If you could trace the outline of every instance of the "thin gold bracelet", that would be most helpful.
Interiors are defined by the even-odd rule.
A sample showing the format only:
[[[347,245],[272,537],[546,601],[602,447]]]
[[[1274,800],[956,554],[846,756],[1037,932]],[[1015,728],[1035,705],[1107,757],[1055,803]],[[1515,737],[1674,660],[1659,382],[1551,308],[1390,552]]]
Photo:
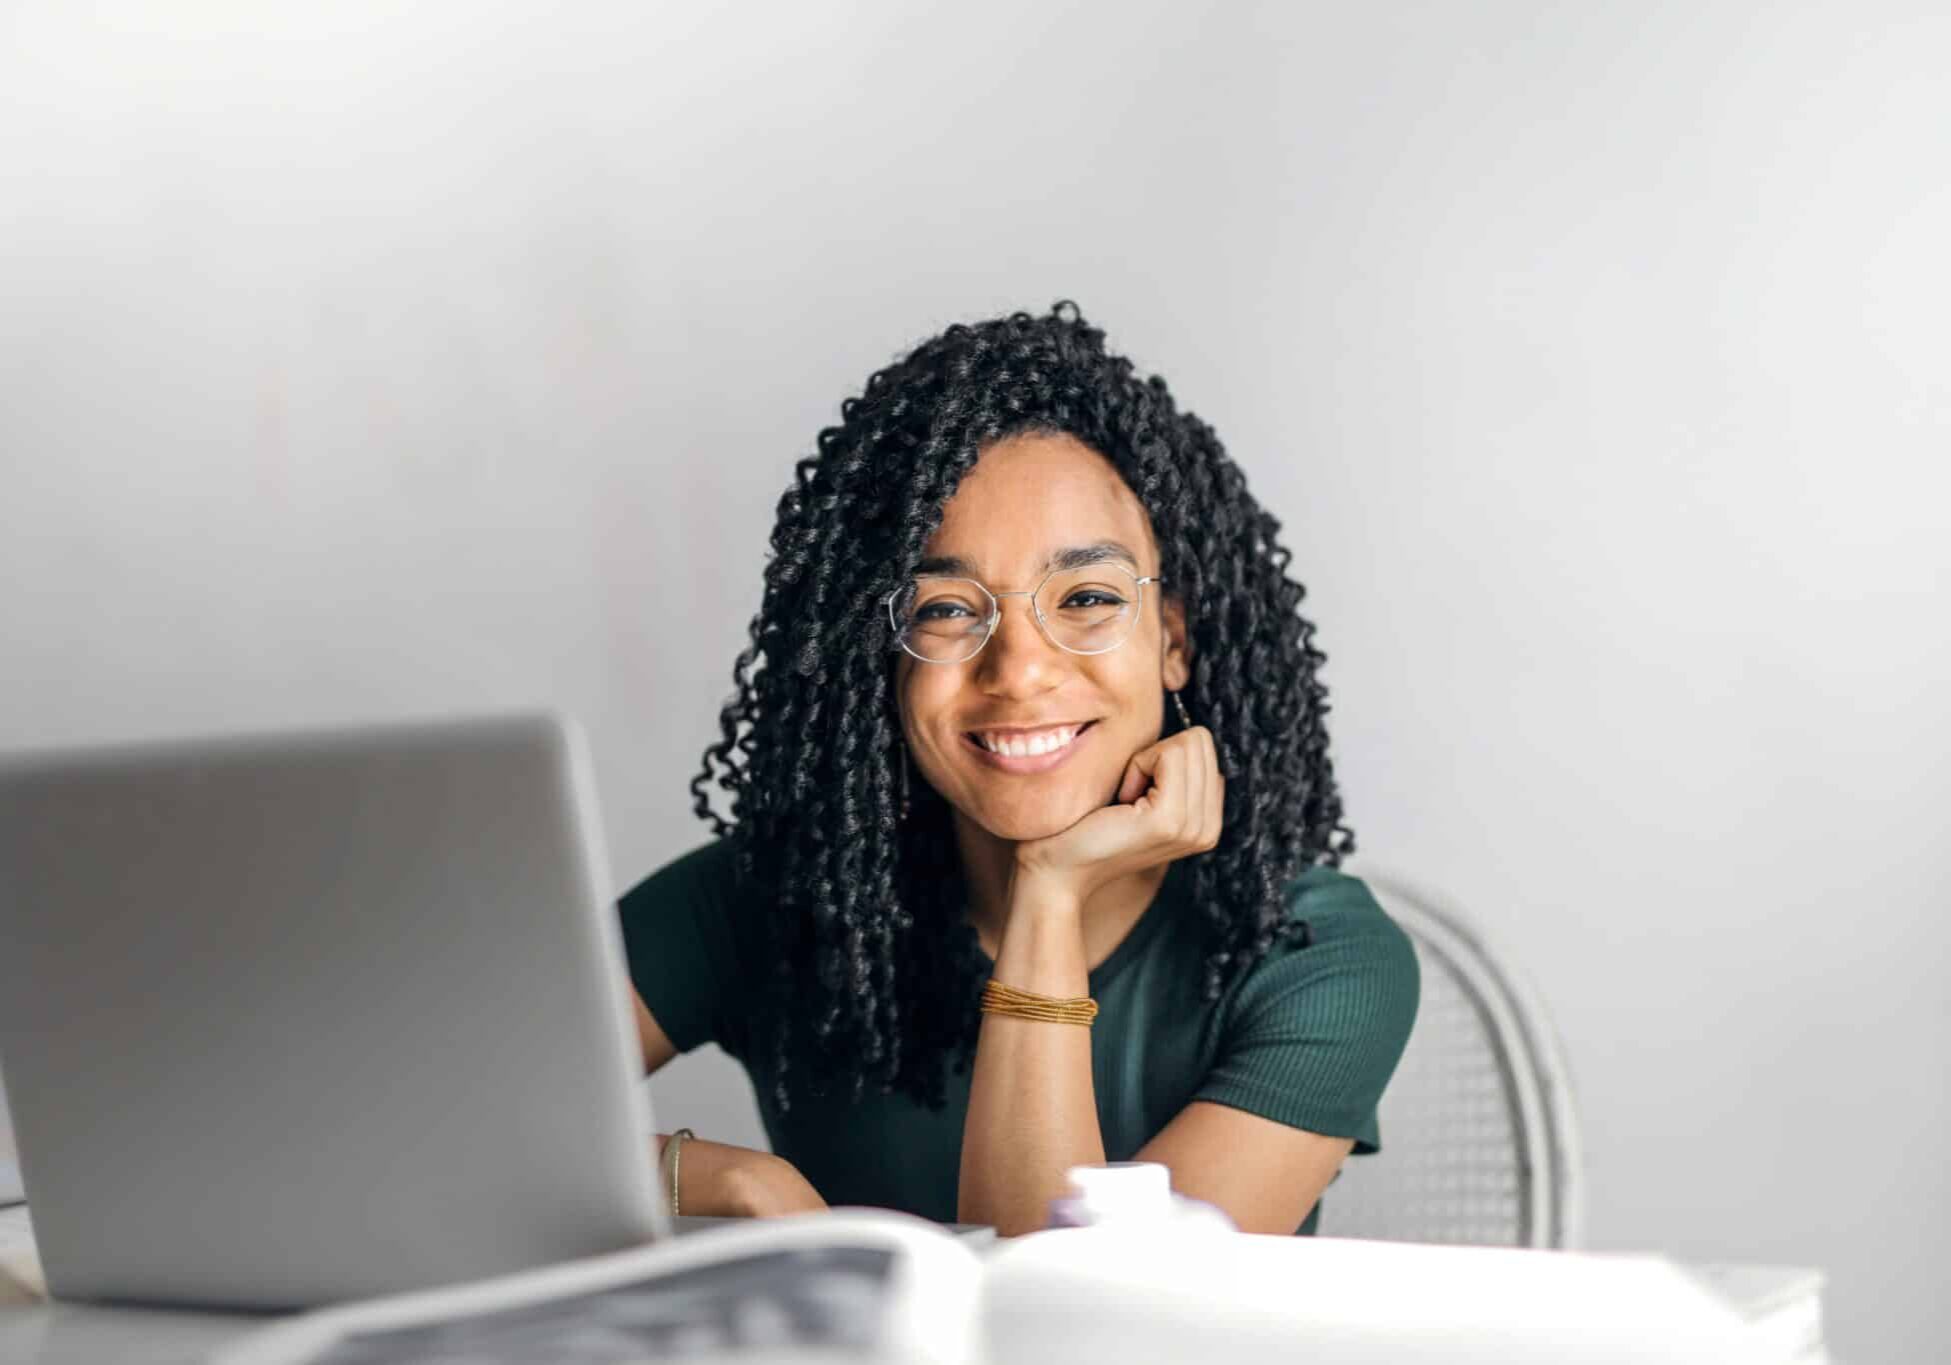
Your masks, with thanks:
[[[991,979],[984,985],[980,1005],[981,1012],[1022,1018],[1044,1022],[1055,1022],[1091,1026],[1098,1011],[1098,1004],[1089,997],[1057,998],[1020,990]]]
[[[681,1157],[681,1148],[684,1141],[695,1137],[695,1133],[687,1127],[678,1129],[667,1138],[663,1155],[663,1160],[669,1193],[671,1216],[679,1216],[679,1165]]]

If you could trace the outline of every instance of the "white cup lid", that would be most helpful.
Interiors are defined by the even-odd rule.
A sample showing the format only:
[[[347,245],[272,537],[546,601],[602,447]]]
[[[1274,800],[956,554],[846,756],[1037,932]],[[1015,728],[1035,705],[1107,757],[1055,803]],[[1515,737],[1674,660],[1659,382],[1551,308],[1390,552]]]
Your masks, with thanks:
[[[1171,1208],[1171,1191],[1169,1170],[1164,1164],[1153,1162],[1117,1162],[1098,1165],[1081,1165],[1068,1168],[1067,1175],[1073,1196],[1083,1202],[1090,1212],[1099,1216],[1113,1216],[1126,1213],[1158,1214]]]

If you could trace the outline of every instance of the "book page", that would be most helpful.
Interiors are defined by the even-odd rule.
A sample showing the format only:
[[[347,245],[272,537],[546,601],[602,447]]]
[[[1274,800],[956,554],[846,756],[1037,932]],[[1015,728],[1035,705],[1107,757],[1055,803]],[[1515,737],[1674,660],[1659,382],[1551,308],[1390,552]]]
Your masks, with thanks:
[[[565,1365],[611,1365],[712,1354],[815,1348],[861,1354],[881,1348],[894,1255],[890,1249],[842,1246],[762,1252],[589,1293],[427,1325],[355,1333],[312,1359],[317,1365],[523,1365],[542,1359]]]

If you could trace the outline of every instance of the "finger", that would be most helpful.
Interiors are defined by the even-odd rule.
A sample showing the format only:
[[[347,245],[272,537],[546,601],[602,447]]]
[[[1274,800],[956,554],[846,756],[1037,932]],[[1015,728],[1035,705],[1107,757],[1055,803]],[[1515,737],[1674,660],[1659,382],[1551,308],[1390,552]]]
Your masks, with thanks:
[[[1195,838],[1207,797],[1204,770],[1214,764],[1209,742],[1200,740],[1191,732],[1182,732],[1137,752],[1128,763],[1117,795],[1120,804],[1141,804],[1157,816],[1157,828],[1163,837],[1176,842]]]
[[[1172,777],[1179,765],[1174,757],[1174,746],[1172,740],[1163,740],[1133,755],[1121,790],[1137,789],[1138,795],[1133,801],[1155,814],[1177,793],[1179,785]]]
[[[1215,845],[1219,823],[1215,812],[1223,803],[1224,780],[1218,769],[1217,750],[1210,731],[1204,727],[1190,727],[1184,734],[1188,750],[1188,809],[1184,838],[1189,852],[1204,852]]]
[[[1161,772],[1173,785],[1171,836],[1184,852],[1192,851],[1200,838],[1209,786],[1208,758],[1196,736],[1174,737],[1177,742],[1169,767],[1162,761]]]
[[[1138,751],[1128,762],[1120,783],[1116,799],[1119,804],[1129,804],[1137,800],[1153,782],[1160,754],[1167,742],[1161,741]]]
[[[1197,850],[1203,835],[1206,807],[1209,797],[1211,763],[1205,746],[1196,735],[1189,735],[1184,744],[1184,804],[1180,813],[1180,836],[1189,851]]]
[[[1182,762],[1169,741],[1163,741],[1147,755],[1143,767],[1148,769],[1149,785],[1138,802],[1149,810],[1153,818],[1152,828],[1155,832],[1161,828],[1161,814],[1170,810],[1172,803],[1181,798],[1183,784],[1181,777]]]
[[[1203,848],[1209,849],[1216,847],[1224,830],[1226,779],[1219,766],[1216,743],[1208,735],[1208,743],[1211,750],[1211,766]]]
[[[1161,745],[1148,798],[1155,812],[1154,830],[1161,839],[1174,843],[1183,837],[1189,809],[1188,796],[1192,782],[1191,766],[1188,760],[1187,746],[1175,737]]]

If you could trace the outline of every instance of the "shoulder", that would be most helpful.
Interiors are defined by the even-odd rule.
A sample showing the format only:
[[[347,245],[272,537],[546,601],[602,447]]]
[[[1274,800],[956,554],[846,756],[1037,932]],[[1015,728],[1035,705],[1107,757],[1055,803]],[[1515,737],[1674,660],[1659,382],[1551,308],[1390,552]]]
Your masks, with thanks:
[[[620,898],[617,908],[627,936],[654,933],[664,937],[674,933],[697,934],[721,960],[731,961],[762,951],[774,898],[760,881],[740,874],[737,846],[732,839],[720,837],[689,850],[644,877]]]
[[[1336,1026],[1406,1035],[1420,995],[1420,965],[1412,942],[1360,878],[1326,865],[1310,866],[1290,882],[1286,894],[1288,931],[1236,986],[1235,1014],[1260,1014],[1270,1010],[1313,1017]]]
[[[1288,932],[1229,986],[1222,1005],[1220,1055],[1198,1096],[1318,1133],[1353,1137],[1357,1153],[1380,1149],[1377,1106],[1406,1046],[1417,1013],[1421,974],[1412,941],[1359,878],[1326,866],[1311,866],[1288,885]]]
[[[1292,938],[1312,944],[1360,944],[1369,950],[1389,957],[1407,952],[1413,960],[1413,951],[1407,933],[1389,916],[1367,884],[1358,877],[1327,865],[1312,865],[1289,883],[1286,894],[1288,923],[1293,926]]]
[[[671,899],[703,897],[720,900],[737,896],[740,887],[734,846],[729,839],[717,838],[678,856],[644,877],[622,896],[620,903],[626,915],[633,910],[648,910]]]

